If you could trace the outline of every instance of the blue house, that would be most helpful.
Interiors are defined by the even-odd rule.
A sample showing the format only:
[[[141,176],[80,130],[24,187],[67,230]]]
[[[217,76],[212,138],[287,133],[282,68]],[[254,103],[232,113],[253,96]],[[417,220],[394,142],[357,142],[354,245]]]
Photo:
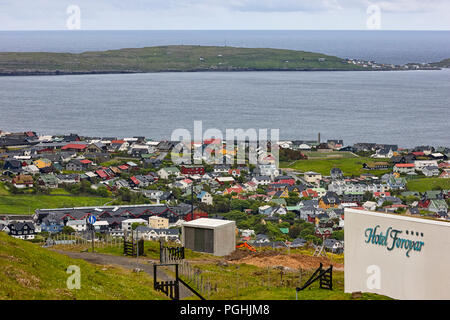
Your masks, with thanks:
[[[41,232],[57,233],[61,232],[64,226],[64,221],[62,220],[51,217],[46,217],[48,218],[43,219],[41,225]]]

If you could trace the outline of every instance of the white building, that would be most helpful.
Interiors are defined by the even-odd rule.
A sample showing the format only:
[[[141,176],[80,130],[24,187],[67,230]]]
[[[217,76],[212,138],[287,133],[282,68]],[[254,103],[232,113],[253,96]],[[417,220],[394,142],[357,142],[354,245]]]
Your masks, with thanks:
[[[138,218],[136,219],[127,219],[123,221],[122,222],[122,230],[127,231],[131,231],[133,223],[143,224],[146,226],[148,226],[148,222],[147,221],[143,219]]]
[[[322,179],[322,175],[319,173],[311,171],[309,171],[304,173],[304,178],[307,183],[318,184],[319,184]]]
[[[172,175],[176,177],[178,177],[180,176],[180,172],[178,168],[174,167],[168,167],[160,169],[157,173],[158,175],[161,179],[167,179]]]
[[[184,223],[182,227],[182,242],[184,247],[195,251],[209,253],[218,256],[224,256],[229,254],[235,250],[236,242],[236,225],[235,221],[230,221],[217,219],[202,218]]]
[[[398,163],[397,165],[396,163],[393,169],[394,172],[403,173],[410,173],[415,172],[415,164],[413,163]]]
[[[437,160],[415,160],[414,163],[416,170],[421,171],[422,171],[422,169],[428,166],[438,166]]]
[[[75,231],[80,232],[87,230],[87,224],[85,219],[80,219],[82,220],[69,220],[66,225],[70,227],[75,230]]]
[[[369,211],[375,211],[377,206],[377,203],[372,201],[366,201],[363,205],[362,204],[363,208]]]
[[[400,215],[389,214],[353,209],[345,209],[345,250],[344,254],[345,280],[345,293],[369,292],[388,296],[395,299],[408,300],[450,300],[450,273],[448,269],[450,262],[450,224],[446,222]]]
[[[271,182],[271,180],[269,176],[254,176],[251,181],[257,185],[269,185]]]
[[[379,192],[385,192],[390,189],[388,186],[383,184],[377,183],[357,183],[347,182],[342,180],[334,181],[328,185],[328,191],[332,191],[337,193],[339,195],[346,193],[358,193],[362,192],[363,193],[368,191],[372,193]]]
[[[272,179],[281,174],[275,164],[260,164],[258,165],[257,166],[257,172],[262,176],[268,176],[272,178]]]
[[[201,202],[208,205],[212,205],[213,203],[213,198],[211,194],[205,191],[202,191],[197,197]]]

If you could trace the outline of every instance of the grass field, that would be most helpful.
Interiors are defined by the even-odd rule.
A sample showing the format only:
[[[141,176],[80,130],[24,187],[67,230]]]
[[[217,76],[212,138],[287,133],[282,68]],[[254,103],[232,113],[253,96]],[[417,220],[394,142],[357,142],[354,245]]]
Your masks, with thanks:
[[[2,182],[0,182],[0,196],[9,195],[10,193],[5,187],[4,183]]]
[[[112,200],[111,198],[107,198],[91,196],[76,196],[70,195],[70,193],[63,189],[52,189],[50,195],[28,194],[19,194],[15,195],[10,193],[5,187],[3,183],[0,183],[0,214],[33,214],[36,209],[69,207],[92,206],[100,206]]]
[[[407,189],[411,191],[415,191],[424,192],[428,190],[437,190],[440,188],[445,190],[449,190],[450,188],[450,179],[440,178],[421,178],[417,179],[413,179],[408,181],[407,184]]]
[[[21,300],[28,299],[95,300],[105,299],[110,300],[127,299],[166,300],[165,296],[154,291],[152,278],[145,273],[137,273],[118,267],[96,265],[90,264],[82,260],[72,259],[64,255],[42,248],[35,244],[10,237],[0,231],[0,300]],[[81,275],[81,288],[77,290],[69,290],[66,285],[67,279],[70,275],[66,271],[70,265],[79,266]]]
[[[41,195],[0,195],[0,214],[33,214],[36,209],[40,209],[69,207],[92,206],[98,206],[103,205],[111,200],[110,198],[106,198],[85,196],[63,196]]]
[[[302,151],[302,153],[308,156],[308,159],[314,158],[327,159],[333,159],[352,158],[357,158],[357,156],[350,152],[327,152],[307,151]]]
[[[280,167],[285,168],[289,168],[297,170],[304,172],[309,171],[314,171],[322,174],[323,175],[330,176],[330,170],[335,167],[341,169],[345,175],[349,176],[352,175],[358,176],[363,173],[370,173],[376,175],[382,175],[392,170],[366,170],[361,167],[365,163],[377,161],[385,161],[384,159],[380,159],[374,160],[373,158],[361,157],[357,158],[326,159],[317,159],[299,160],[294,162],[290,164],[284,163],[280,163]]]
[[[62,188],[56,188],[54,189],[50,189],[50,194],[53,195],[70,195],[70,192]]]

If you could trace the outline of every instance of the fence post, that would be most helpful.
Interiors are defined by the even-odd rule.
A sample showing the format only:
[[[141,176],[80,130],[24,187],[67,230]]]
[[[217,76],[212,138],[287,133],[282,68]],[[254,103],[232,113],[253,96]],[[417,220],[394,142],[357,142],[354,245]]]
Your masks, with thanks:
[[[153,264],[153,268],[154,284],[154,288],[156,291],[157,282],[157,278],[156,271],[157,273],[157,268],[156,264]]]

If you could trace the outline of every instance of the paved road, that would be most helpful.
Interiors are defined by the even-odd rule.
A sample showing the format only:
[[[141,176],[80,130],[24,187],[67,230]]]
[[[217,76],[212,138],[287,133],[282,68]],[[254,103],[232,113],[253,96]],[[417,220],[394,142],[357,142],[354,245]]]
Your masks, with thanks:
[[[159,261],[143,258],[139,258],[138,260],[134,258],[117,256],[110,255],[97,253],[81,252],[72,252],[68,251],[54,250],[59,253],[64,254],[72,258],[77,259],[81,259],[94,264],[107,265],[115,265],[123,267],[132,270],[136,268],[142,269],[152,277],[153,277],[153,263],[159,263]],[[182,284],[180,284],[180,299],[192,296],[192,292],[188,289]],[[165,274],[162,270],[158,269],[158,279],[166,281],[170,280],[174,280],[174,278]]]

